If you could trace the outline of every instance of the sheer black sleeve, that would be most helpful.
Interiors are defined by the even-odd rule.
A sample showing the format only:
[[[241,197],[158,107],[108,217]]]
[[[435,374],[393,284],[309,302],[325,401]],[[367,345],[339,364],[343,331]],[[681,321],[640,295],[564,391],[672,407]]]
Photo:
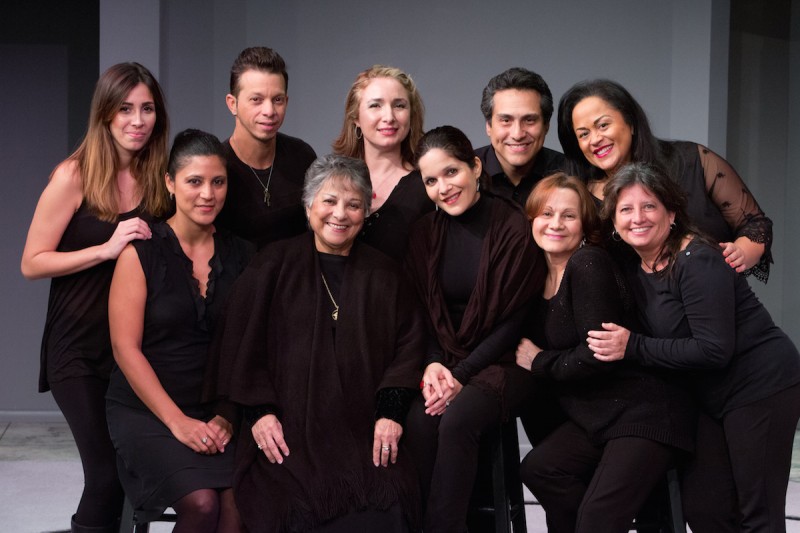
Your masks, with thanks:
[[[764,213],[742,179],[733,167],[723,158],[704,146],[698,145],[699,154],[704,173],[707,193],[737,237],[745,237],[756,243],[763,244],[765,249],[758,263],[746,272],[745,275],[752,275],[763,282],[767,281],[772,260],[771,247],[773,238],[772,229],[773,222]]]

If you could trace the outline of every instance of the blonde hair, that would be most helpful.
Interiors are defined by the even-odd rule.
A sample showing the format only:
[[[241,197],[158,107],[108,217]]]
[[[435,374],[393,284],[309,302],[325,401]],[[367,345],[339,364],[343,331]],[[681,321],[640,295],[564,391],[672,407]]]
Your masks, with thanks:
[[[141,206],[144,211],[158,217],[168,211],[169,205],[163,177],[166,171],[167,155],[167,143],[169,124],[164,98],[161,88],[149,70],[136,62],[115,64],[104,72],[97,82],[92,100],[88,129],[82,143],[69,158],[77,162],[81,176],[84,200],[101,220],[115,223],[119,215],[117,177],[119,161],[110,127],[111,122],[132,89],[142,82],[151,92],[156,111],[156,121],[148,143],[132,158],[130,170],[137,183],[138,190],[141,194]]]
[[[332,145],[333,153],[363,159],[364,155],[364,140],[356,135],[355,121],[358,117],[359,106],[362,92],[373,79],[380,78],[389,78],[397,80],[404,88],[408,95],[410,107],[410,130],[408,135],[401,143],[401,154],[403,162],[413,165],[416,146],[423,134],[424,112],[424,106],[415,84],[410,76],[398,68],[382,65],[375,65],[359,74],[350,89],[346,99],[344,119],[342,129],[339,135]]]

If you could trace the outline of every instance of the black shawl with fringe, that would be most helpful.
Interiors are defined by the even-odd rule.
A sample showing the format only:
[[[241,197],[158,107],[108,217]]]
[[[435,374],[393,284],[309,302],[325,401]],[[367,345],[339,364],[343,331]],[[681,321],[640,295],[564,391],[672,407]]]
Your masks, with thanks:
[[[290,453],[282,465],[269,463],[248,432],[240,439],[234,481],[235,498],[247,529],[253,532],[305,531],[330,519],[367,508],[386,509],[399,501],[412,527],[419,523],[418,488],[415,471],[401,445],[397,463],[386,468],[373,466],[372,449],[377,390],[390,387],[417,388],[421,375],[419,370],[425,343],[423,322],[412,290],[405,283],[399,268],[384,255],[356,241],[347,260],[338,301],[340,308],[335,337],[332,332],[331,305],[324,285],[311,233],[269,245],[256,256],[236,283],[211,351],[216,389],[206,393],[245,406],[271,406],[276,410]]]

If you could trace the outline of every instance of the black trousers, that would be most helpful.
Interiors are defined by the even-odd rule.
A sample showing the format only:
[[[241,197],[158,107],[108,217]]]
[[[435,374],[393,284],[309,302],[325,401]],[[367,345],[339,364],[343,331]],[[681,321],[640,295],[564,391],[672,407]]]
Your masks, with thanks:
[[[424,413],[424,400],[421,395],[413,402],[406,422],[405,443],[419,471],[425,513],[423,530],[427,533],[461,533],[467,530],[466,521],[470,498],[477,471],[480,437],[492,428],[499,426],[501,418],[501,406],[499,401],[476,387],[467,384],[441,416],[431,416]]]
[[[719,421],[701,413],[698,425],[696,454],[681,472],[681,484],[684,513],[693,533],[761,532],[785,533],[785,501],[791,465],[792,447],[800,411],[800,383],[772,396],[726,413]]]
[[[116,453],[110,438],[106,419],[105,396],[108,386],[108,381],[92,376],[74,378],[51,384],[51,389],[54,398],[69,424],[79,452],[84,473],[84,489],[74,519],[77,524],[88,527],[113,527],[121,515],[124,494],[119,481],[116,464]]]
[[[603,446],[596,446],[590,442],[585,431],[571,421],[563,424],[537,445],[524,459],[521,466],[521,478],[545,510],[549,533],[622,533],[627,531],[639,510],[680,452],[675,448],[651,440],[635,437],[624,437],[610,440]]]

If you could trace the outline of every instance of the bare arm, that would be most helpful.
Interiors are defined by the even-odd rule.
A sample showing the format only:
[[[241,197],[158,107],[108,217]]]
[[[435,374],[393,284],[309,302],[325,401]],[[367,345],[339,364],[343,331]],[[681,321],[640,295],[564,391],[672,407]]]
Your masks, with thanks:
[[[83,196],[80,177],[76,161],[64,161],[54,172],[52,178],[41,195],[32,219],[21,261],[21,270],[24,276],[29,279],[64,276],[90,268],[102,262],[116,258],[131,240],[150,238],[150,229],[146,222],[137,217],[119,223],[112,237],[106,243],[71,252],[57,252],[57,248],[69,223],[83,201]]]
[[[136,252],[132,246],[128,246],[120,254],[111,284],[109,300],[109,324],[114,358],[133,390],[142,401],[170,430],[180,442],[199,453],[211,454],[224,450],[225,434],[218,431],[219,427],[210,427],[204,422],[186,416],[165,391],[153,369],[141,350],[145,305],[147,294],[146,280]]]

